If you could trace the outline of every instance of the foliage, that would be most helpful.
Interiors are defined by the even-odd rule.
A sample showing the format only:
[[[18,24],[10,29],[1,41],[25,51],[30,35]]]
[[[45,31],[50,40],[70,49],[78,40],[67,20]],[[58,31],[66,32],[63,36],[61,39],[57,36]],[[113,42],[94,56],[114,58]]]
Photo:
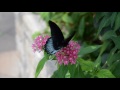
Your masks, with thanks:
[[[66,66],[62,65],[58,66],[58,70],[53,73],[52,78],[116,78],[114,77],[119,78],[120,76],[120,12],[40,12],[40,17],[41,17],[48,23],[49,20],[51,20],[57,23],[60,27],[65,37],[74,30],[77,31],[77,32],[74,38],[72,39],[78,41],[81,46],[78,57],[77,62],[75,65],[70,65]]]

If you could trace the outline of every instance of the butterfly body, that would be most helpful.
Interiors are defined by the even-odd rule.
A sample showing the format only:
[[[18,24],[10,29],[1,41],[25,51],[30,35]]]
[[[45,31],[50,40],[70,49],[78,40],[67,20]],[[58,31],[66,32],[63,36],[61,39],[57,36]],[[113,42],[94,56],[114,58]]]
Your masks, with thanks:
[[[49,23],[51,31],[51,36],[47,41],[45,45],[45,51],[49,54],[51,55],[56,53],[57,52],[62,48],[67,46],[72,37],[74,36],[75,32],[69,37],[68,38],[64,40],[64,37],[60,29],[54,22],[50,21],[49,22]]]

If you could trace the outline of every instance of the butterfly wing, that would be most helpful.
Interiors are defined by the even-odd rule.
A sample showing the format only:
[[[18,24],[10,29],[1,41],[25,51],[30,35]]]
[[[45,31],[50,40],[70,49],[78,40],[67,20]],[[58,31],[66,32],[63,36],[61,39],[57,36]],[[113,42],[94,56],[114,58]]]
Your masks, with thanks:
[[[64,40],[64,37],[60,29],[54,22],[50,21],[49,22],[49,23],[51,31],[51,37],[53,41],[53,45],[56,50],[58,50],[59,49],[61,45]]]
[[[49,54],[51,55],[56,53],[58,50],[55,49],[53,45],[53,41],[52,37],[48,39],[45,45],[45,51]]]
[[[72,39],[76,32],[75,30],[73,33],[72,31],[72,33],[68,38],[64,40],[63,45],[64,47],[68,45],[69,41]]]
[[[50,21],[49,22],[49,23],[51,31],[51,38],[48,39],[45,45],[45,51],[50,54],[55,54],[60,48],[61,50],[61,46],[63,45],[61,45],[63,41],[64,43],[64,38],[62,33],[60,29],[54,22]]]

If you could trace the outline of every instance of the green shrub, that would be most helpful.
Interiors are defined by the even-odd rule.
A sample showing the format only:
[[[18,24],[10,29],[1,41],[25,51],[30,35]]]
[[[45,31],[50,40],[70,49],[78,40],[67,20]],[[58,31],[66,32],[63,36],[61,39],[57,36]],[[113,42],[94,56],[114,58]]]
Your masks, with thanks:
[[[48,23],[49,20],[51,20],[57,23],[60,27],[66,38],[69,34],[70,33],[75,30],[77,32],[74,38],[72,39],[79,42],[81,46],[81,48],[79,52],[78,59],[76,65],[71,65],[65,66],[63,65],[59,66],[57,72],[56,70],[52,76],[52,77],[57,78],[57,77],[62,78],[86,78],[115,78],[113,77],[119,78],[120,76],[120,12],[40,12],[39,15]]]

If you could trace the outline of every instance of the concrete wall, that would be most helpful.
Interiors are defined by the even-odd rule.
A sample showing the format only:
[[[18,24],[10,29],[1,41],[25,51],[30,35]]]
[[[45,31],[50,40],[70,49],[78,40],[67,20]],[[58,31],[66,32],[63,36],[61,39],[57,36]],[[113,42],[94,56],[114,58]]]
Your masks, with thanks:
[[[25,78],[23,77],[33,78],[34,76],[35,70],[38,63],[40,59],[44,56],[43,53],[44,52],[38,53],[39,52],[33,53],[31,46],[33,42],[32,38],[32,34],[36,31],[40,31],[40,33],[43,33],[45,28],[46,28],[46,24],[40,17],[40,16],[32,14],[34,13],[28,12],[16,12],[14,13],[15,15],[16,31],[16,37],[17,49],[19,53],[20,57],[20,62],[21,66],[20,70],[21,72],[21,76],[19,76]],[[45,65],[40,75],[38,76],[41,78],[49,78],[56,69],[55,61],[48,61]]]

